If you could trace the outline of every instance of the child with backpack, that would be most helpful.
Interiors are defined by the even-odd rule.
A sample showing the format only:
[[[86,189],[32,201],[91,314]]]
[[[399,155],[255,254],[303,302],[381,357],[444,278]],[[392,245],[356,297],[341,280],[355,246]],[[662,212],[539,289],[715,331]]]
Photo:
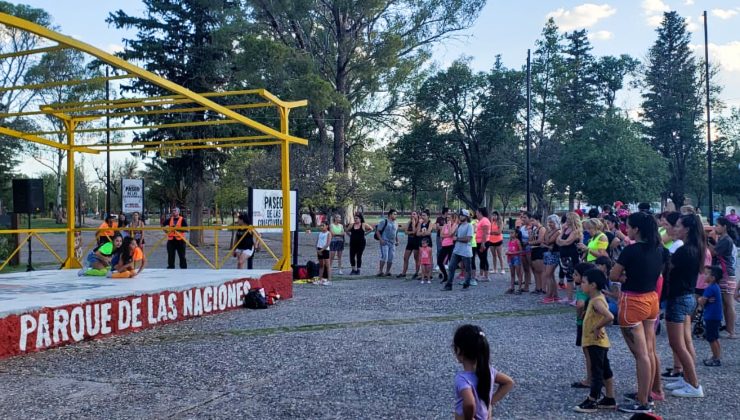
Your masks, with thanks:
[[[492,407],[511,391],[515,382],[507,375],[497,371],[490,366],[490,351],[489,344],[483,331],[477,326],[467,324],[459,327],[454,334],[453,347],[458,362],[462,364],[463,370],[455,374],[455,387],[456,395],[455,418],[466,419],[487,420],[492,417],[490,413]]]

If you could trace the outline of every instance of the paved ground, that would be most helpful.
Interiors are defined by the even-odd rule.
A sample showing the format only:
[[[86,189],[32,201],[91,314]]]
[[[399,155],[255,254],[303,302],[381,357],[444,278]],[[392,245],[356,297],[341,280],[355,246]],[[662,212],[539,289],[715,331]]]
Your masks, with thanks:
[[[568,383],[581,377],[583,371],[581,353],[573,344],[575,334],[574,315],[570,306],[537,304],[534,296],[504,296],[505,282],[502,277],[469,291],[439,292],[437,284],[420,285],[412,281],[364,278],[340,279],[330,286],[296,285],[295,298],[264,311],[238,310],[122,336],[0,361],[0,418],[257,418],[395,418],[450,418],[455,399],[451,381],[458,366],[450,348],[452,333],[459,324],[470,322],[482,325],[492,346],[492,365],[516,379],[516,388],[495,410],[496,418],[551,419],[582,418],[569,408],[584,398],[584,391],[571,389]],[[740,341],[723,340],[725,365],[721,368],[697,368],[708,397],[698,400],[671,399],[658,405],[658,412],[667,419],[740,418],[737,390],[740,385]],[[619,394],[634,390],[634,363],[616,328],[608,329],[614,345],[611,354]],[[664,364],[671,358],[665,335],[660,336],[658,342]],[[706,342],[697,342],[697,354],[702,358],[710,352]],[[629,418],[612,411],[592,418]]]

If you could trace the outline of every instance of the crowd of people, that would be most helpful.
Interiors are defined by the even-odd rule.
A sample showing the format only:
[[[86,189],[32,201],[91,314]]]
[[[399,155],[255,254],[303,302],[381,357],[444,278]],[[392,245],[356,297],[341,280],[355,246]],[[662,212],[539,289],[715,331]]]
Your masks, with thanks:
[[[715,226],[708,226],[690,205],[679,210],[654,214],[647,203],[641,204],[635,213],[618,201],[614,206],[549,215],[544,221],[540,215],[522,211],[512,230],[505,232],[501,216],[482,207],[473,212],[463,209],[454,213],[445,208],[433,223],[427,210],[412,212],[408,224],[399,224],[397,211],[392,210],[374,227],[366,224],[361,214],[356,215],[352,224],[343,226],[339,217],[324,225],[317,246],[324,276],[330,277],[333,259],[341,260],[345,234],[350,235],[351,275],[360,274],[366,235],[372,234],[379,244],[380,260],[376,277],[391,277],[395,250],[399,243],[399,231],[407,237],[398,278],[406,278],[413,271],[412,279],[418,279],[421,284],[431,283],[431,267],[435,257],[443,292],[452,290],[456,278],[463,291],[492,279],[492,274],[510,272],[508,294],[540,294],[542,304],[571,304],[576,314],[576,344],[583,350],[585,378],[572,383],[571,387],[590,389],[587,398],[573,409],[582,413],[614,408],[631,413],[651,413],[656,402],[665,400],[666,396],[700,398],[705,394],[696,368],[697,358],[693,337],[697,326],[701,326],[713,354],[699,362],[708,367],[722,367],[720,338],[735,339],[735,300],[740,301],[736,278],[738,236],[736,215],[718,216]],[[617,325],[636,362],[635,391],[623,395],[623,400],[618,406],[608,354],[610,344],[606,326]],[[665,328],[672,354],[672,367],[661,372],[655,336],[661,331],[661,319],[665,319]],[[492,386],[473,392],[476,408],[483,400],[488,410],[495,394]],[[456,341],[456,353],[468,372],[476,370],[472,359]],[[456,389],[477,388],[468,376],[456,378]],[[458,412],[469,398],[458,394]],[[503,386],[509,383],[501,376]],[[481,401],[479,395],[489,395]],[[489,385],[496,382],[492,376]]]

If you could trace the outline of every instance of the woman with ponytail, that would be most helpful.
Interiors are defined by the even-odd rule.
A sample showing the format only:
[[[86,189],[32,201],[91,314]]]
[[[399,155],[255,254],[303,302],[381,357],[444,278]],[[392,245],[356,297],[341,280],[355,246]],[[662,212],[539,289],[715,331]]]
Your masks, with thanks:
[[[464,370],[457,373],[455,377],[456,402],[455,413],[455,420],[487,420],[492,417],[489,413],[494,405],[510,392],[514,385],[514,381],[506,374],[498,372],[490,366],[490,350],[488,342],[483,331],[477,326],[466,324],[456,330],[453,341],[453,348],[458,361],[462,364]]]
[[[723,278],[718,282],[722,293],[723,314],[726,324],[726,330],[728,334],[728,338],[735,339],[735,309],[733,299],[736,287],[736,266],[737,250],[735,243],[738,238],[737,227],[724,217],[719,217],[714,228],[714,232],[716,236],[716,241],[714,245],[710,241],[710,250],[713,256],[713,265],[721,266],[723,273]]]

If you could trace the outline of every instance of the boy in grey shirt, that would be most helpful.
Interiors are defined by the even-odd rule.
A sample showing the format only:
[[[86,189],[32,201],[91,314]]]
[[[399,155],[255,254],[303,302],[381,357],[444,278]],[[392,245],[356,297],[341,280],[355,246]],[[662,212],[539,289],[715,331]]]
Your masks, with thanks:
[[[471,284],[471,261],[473,254],[472,247],[470,242],[474,234],[472,225],[469,223],[470,215],[469,211],[465,209],[461,209],[459,213],[459,218],[460,222],[455,233],[455,243],[452,255],[450,259],[448,269],[450,273],[447,281],[442,291],[451,291],[454,278],[455,272],[460,261],[462,261],[465,272],[465,280],[463,285],[463,289],[467,289]]]
[[[387,218],[379,222],[376,228],[380,238],[380,256],[378,277],[385,276],[391,276],[391,268],[393,260],[395,248],[398,244],[397,232],[398,230],[398,225],[396,221],[397,213],[395,209],[389,209]],[[386,265],[386,270],[384,273],[384,265]]]

